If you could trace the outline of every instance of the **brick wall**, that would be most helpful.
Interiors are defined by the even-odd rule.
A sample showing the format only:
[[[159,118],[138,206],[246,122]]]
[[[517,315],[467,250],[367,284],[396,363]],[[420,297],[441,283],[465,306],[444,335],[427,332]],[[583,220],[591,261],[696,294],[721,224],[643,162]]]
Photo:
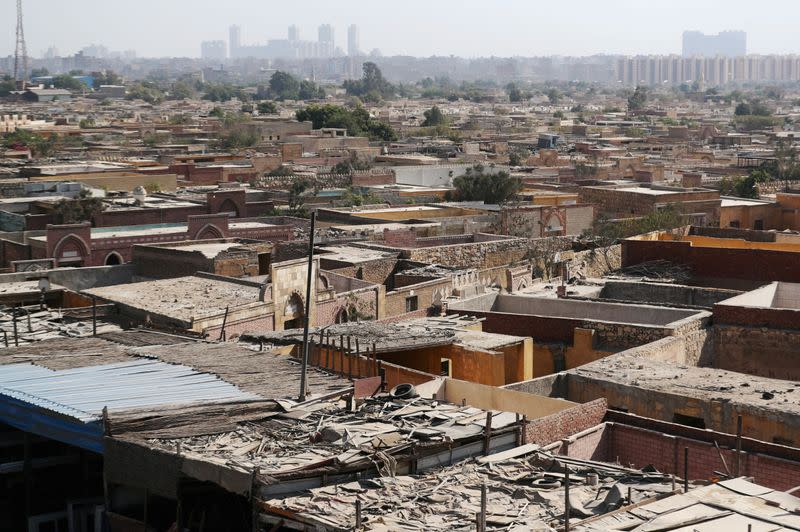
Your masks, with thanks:
[[[601,423],[607,410],[607,402],[602,398],[564,410],[556,414],[529,421],[526,427],[526,442],[546,445],[558,441],[595,426]]]
[[[622,263],[623,267],[650,261],[663,260],[688,266],[695,278],[745,280],[751,283],[766,283],[774,281],[800,282],[800,269],[796,268],[799,254],[790,252],[754,249],[712,248],[694,247],[687,241],[624,240],[622,244]]]
[[[245,332],[256,333],[272,332],[274,329],[274,316],[270,314],[243,320],[235,321],[226,323],[225,330],[225,336],[228,341],[237,338]],[[222,328],[221,324],[205,328],[202,332],[211,339],[218,339]]]
[[[413,229],[398,229],[396,230],[384,229],[384,242],[386,246],[401,248],[411,248],[416,247],[417,238]]]
[[[105,211],[94,216],[93,222],[96,227],[107,227],[164,223],[182,223],[186,222],[189,216],[206,214],[207,210],[205,205],[200,204],[190,207],[178,207],[143,209],[116,211]]]
[[[651,464],[664,473],[672,473],[679,477],[684,478],[684,449],[689,448],[688,475],[689,479],[709,479],[717,477],[716,471],[725,472],[725,463],[732,474],[735,470],[736,455],[735,447],[722,445],[719,453],[713,443],[621,424],[613,423],[606,432],[610,432],[607,459],[614,460],[618,458],[622,464],[640,468]],[[740,459],[740,475],[753,477],[756,483],[781,491],[790,489],[800,484],[800,462],[757,453],[743,452]]]
[[[387,185],[391,185],[395,183],[395,178],[394,173],[390,170],[380,170],[378,171],[366,171],[362,172],[358,171],[353,172],[352,177],[351,176],[353,186],[364,186]]]
[[[221,190],[207,193],[206,199],[207,207],[207,211],[210,215],[222,212],[235,212],[237,217],[245,217],[249,216],[247,210],[245,197],[246,193],[244,189],[234,189],[230,190]]]

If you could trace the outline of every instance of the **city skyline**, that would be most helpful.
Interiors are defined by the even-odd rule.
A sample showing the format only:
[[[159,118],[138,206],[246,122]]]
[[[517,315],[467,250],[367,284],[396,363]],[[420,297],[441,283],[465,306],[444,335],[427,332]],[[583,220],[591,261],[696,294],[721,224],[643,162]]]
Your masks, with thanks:
[[[486,5],[472,0],[461,2],[446,0],[434,3],[410,0],[403,10],[392,10],[392,17],[378,16],[362,2],[345,0],[334,6],[318,0],[307,0],[284,6],[246,0],[233,0],[222,6],[213,3],[178,0],[167,3],[142,0],[134,11],[94,0],[76,0],[65,5],[36,0],[24,1],[26,32],[30,54],[37,58],[52,45],[64,55],[70,55],[91,44],[101,44],[112,50],[135,50],[141,57],[199,57],[201,41],[227,40],[228,26],[236,24],[242,27],[243,42],[262,43],[269,39],[286,38],[287,27],[296,25],[302,38],[315,40],[317,27],[329,23],[337,37],[336,46],[347,51],[348,26],[357,24],[365,52],[377,47],[386,55],[486,57],[562,55],[566,56],[656,54],[680,53],[682,32],[690,29],[712,34],[727,30],[747,31],[749,54],[783,54],[800,52],[800,46],[784,36],[792,34],[791,21],[800,16],[800,6],[774,0],[765,0],[757,13],[741,0],[726,2],[722,11],[717,2],[693,2],[678,0],[667,5],[645,5],[627,0],[615,0],[599,5],[580,0],[562,2],[559,10],[544,12],[536,5],[518,0],[504,0],[494,5],[498,16],[486,17]],[[0,20],[14,22],[14,3],[6,2],[0,8]],[[13,33],[10,26],[5,42],[0,45],[0,57],[13,53]],[[777,23],[771,15],[779,11],[782,15]],[[185,23],[189,9],[192,13],[191,24]],[[147,28],[148,39],[142,39],[142,28]],[[297,13],[302,12],[305,18],[298,20]]]

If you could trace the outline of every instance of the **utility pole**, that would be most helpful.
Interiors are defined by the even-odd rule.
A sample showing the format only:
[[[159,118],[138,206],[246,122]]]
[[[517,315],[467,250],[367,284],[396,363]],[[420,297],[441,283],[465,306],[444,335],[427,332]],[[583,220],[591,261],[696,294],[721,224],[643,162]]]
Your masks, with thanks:
[[[300,387],[299,402],[304,402],[306,399],[306,381],[309,351],[309,331],[312,291],[314,238],[316,215],[316,210],[311,215],[311,224],[309,240],[309,249],[307,279],[303,339]]]
[[[24,34],[22,6],[22,0],[17,0],[17,12],[16,41],[14,67],[14,76],[18,90],[24,90],[28,76],[28,57]]]

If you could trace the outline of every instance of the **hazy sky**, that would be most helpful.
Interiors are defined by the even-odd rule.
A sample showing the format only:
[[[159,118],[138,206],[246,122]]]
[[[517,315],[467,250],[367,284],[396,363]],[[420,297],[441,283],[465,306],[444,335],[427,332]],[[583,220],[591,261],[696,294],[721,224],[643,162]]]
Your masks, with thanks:
[[[402,54],[420,56],[440,55],[481,56],[588,55],[596,53],[680,53],[681,31],[694,28],[711,34],[728,28],[748,31],[748,50],[752,53],[800,53],[800,38],[796,29],[800,16],[800,0],[522,0],[268,0],[23,0],[28,53],[38,58],[47,47],[54,44],[62,55],[72,54],[90,43],[103,44],[113,50],[135,49],[140,56],[199,56],[200,40],[227,39],[227,26],[238,23],[242,28],[244,43],[252,44],[272,38],[285,38],[288,24],[299,25],[302,39],[316,39],[318,24],[329,23],[335,27],[337,45],[346,49],[346,26],[353,22],[361,27],[361,50],[380,48],[384,55]],[[15,1],[1,0],[0,22],[5,28],[0,55],[14,54]]]

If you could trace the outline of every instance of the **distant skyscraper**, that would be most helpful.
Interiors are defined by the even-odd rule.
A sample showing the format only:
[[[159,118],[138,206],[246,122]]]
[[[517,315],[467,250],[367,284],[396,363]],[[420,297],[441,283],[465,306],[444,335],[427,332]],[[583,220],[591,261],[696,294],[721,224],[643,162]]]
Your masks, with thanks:
[[[227,49],[225,41],[219,40],[212,41],[203,41],[201,44],[201,59],[221,61],[227,58]]]
[[[347,45],[348,55],[352,57],[361,55],[360,50],[360,34],[358,26],[353,24],[348,27],[348,41]]]
[[[684,31],[683,36],[682,56],[687,57],[698,56],[707,57],[714,57],[718,56],[727,57],[739,57],[747,55],[746,39],[747,39],[745,31],[724,31],[716,35],[707,35],[698,31]]]
[[[241,47],[241,28],[237,25],[232,25],[229,29],[229,45],[230,57],[238,57],[238,52]]]
[[[294,42],[299,41],[300,39],[300,32],[298,26],[294,25],[292,25],[288,27],[288,40]]]
[[[318,27],[319,56],[324,57],[330,57],[334,55],[335,48],[334,29],[330,24],[324,24]]]

